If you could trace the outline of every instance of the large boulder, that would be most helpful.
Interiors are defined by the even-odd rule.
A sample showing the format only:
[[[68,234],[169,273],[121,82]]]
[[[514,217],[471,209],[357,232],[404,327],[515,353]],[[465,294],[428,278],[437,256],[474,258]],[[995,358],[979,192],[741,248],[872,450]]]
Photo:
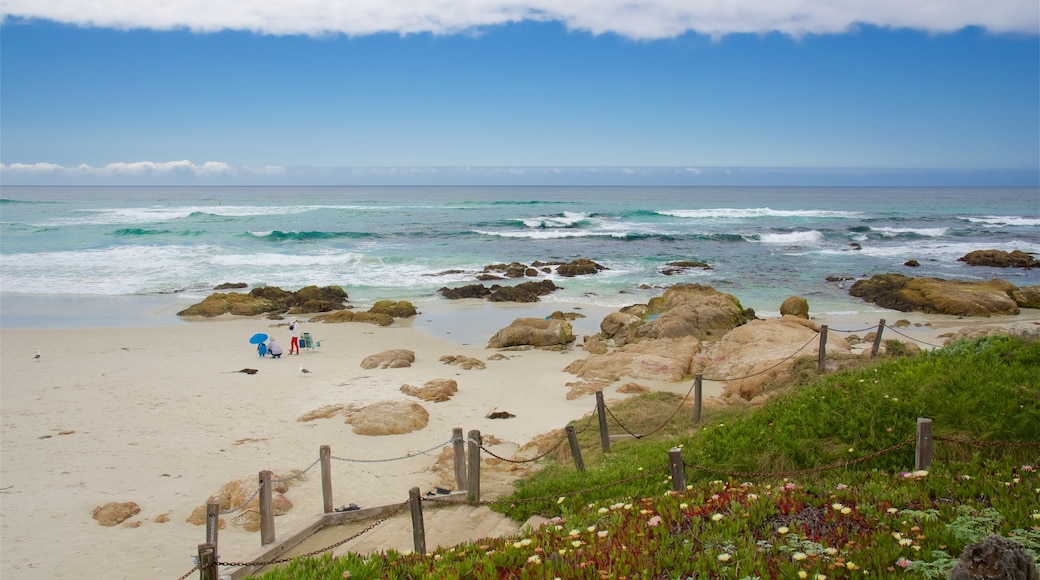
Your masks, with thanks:
[[[329,286],[325,287],[309,286],[294,292],[271,286],[253,288],[248,294],[234,292],[224,293],[219,292],[209,295],[203,301],[178,312],[178,316],[195,316],[212,317],[228,314],[246,316],[253,316],[266,313],[306,313],[335,311],[345,308],[344,304],[348,298],[347,293],[337,286]]]
[[[422,387],[418,387],[406,384],[401,387],[400,391],[407,395],[414,396],[424,401],[433,402],[443,402],[449,400],[458,390],[457,382],[452,379],[434,379],[425,383]]]
[[[138,503],[132,502],[110,502],[95,508],[92,513],[92,517],[102,526],[110,527],[120,524],[142,511]]]
[[[315,315],[309,319],[310,322],[337,323],[353,322],[374,324],[380,326],[389,326],[393,324],[394,318],[387,314],[367,311],[343,310],[339,310],[331,313]]]
[[[374,436],[408,433],[426,428],[429,420],[429,413],[418,403],[400,400],[384,401],[368,405],[350,414],[345,422],[351,425],[355,434]]]
[[[959,560],[948,576],[949,580],[1036,580],[1040,578],[1034,558],[1019,544],[1009,539],[996,535],[990,535],[979,542],[966,547]]]
[[[559,265],[556,270],[558,275],[566,277],[570,277],[595,274],[602,270],[606,270],[607,268],[593,261],[586,258],[580,258],[566,264]]]
[[[720,292],[710,287],[697,284],[680,284],[668,288],[662,296],[652,298],[643,309],[630,308],[623,311],[641,319],[636,321],[629,317],[613,317],[600,326],[605,338],[613,339],[618,346],[629,343],[666,338],[674,339],[692,337],[703,340],[720,338],[734,328],[746,322],[745,314],[739,302],[734,296]]]
[[[416,315],[417,311],[414,305],[408,301],[379,300],[367,311],[372,314],[379,314],[389,316],[393,318],[408,318]]]
[[[691,374],[691,367],[701,347],[700,340],[692,337],[675,339],[662,339],[628,344],[612,351],[601,354],[591,354],[584,359],[575,360],[563,370],[574,374],[588,382],[611,383],[625,377],[636,379],[675,382],[680,381]]]
[[[798,296],[790,296],[780,305],[780,312],[781,316],[785,316],[790,315],[805,319],[809,319],[809,305],[806,298]]]
[[[784,369],[777,370],[771,375],[764,370],[792,364],[795,357],[818,357],[820,328],[815,322],[793,316],[786,316],[780,319],[754,320],[732,331],[720,340],[708,346],[698,364],[705,379],[730,383],[738,381],[730,391],[737,390],[743,399],[750,399],[761,392],[761,384],[776,378]],[[832,334],[828,336],[827,353],[848,354],[851,350],[844,338]]]
[[[1011,291],[1011,297],[1020,308],[1040,308],[1040,285],[1035,286],[1024,286],[1020,287],[1015,291]]]
[[[391,368],[405,368],[410,367],[415,360],[415,355],[413,351],[405,349],[392,349],[377,354],[366,356],[359,365],[365,369],[371,369],[380,368],[384,369]]]
[[[987,282],[948,280],[933,278],[910,278],[900,274],[888,273],[875,275],[869,279],[856,281],[850,289],[850,295],[858,297],[883,307],[904,312],[916,311],[959,316],[986,317],[993,315],[1019,314],[1019,306],[1011,296],[1020,289],[1002,279],[994,279]]]
[[[555,347],[567,345],[575,340],[571,323],[565,320],[550,318],[517,318],[509,326],[499,330],[488,342],[487,348],[504,348],[518,346],[531,346],[539,348]]]
[[[1018,250],[1008,252],[1001,250],[989,249],[991,250],[978,250],[970,252],[957,260],[973,266],[1006,267],[1031,268],[1040,267],[1040,261],[1036,260],[1031,254]]]

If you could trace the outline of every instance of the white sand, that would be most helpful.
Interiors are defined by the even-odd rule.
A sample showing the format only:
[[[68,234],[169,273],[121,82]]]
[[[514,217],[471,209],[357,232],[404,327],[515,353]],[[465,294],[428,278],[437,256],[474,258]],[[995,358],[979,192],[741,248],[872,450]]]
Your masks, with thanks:
[[[321,350],[275,360],[258,358],[247,340],[254,332],[270,332],[288,349],[289,331],[266,320],[236,318],[171,326],[124,329],[6,330],[0,332],[2,351],[2,464],[0,485],[3,578],[178,578],[192,568],[198,544],[204,542],[204,528],[184,521],[228,480],[257,477],[259,470],[283,471],[308,468],[317,460],[320,445],[330,445],[335,458],[384,459],[410,454],[448,442],[453,428],[474,429],[519,445],[593,411],[594,396],[567,401],[565,383],[576,379],[561,369],[585,352],[506,351],[509,360],[487,360],[494,353],[477,344],[458,345],[409,326],[382,328],[364,324],[309,324],[304,327],[321,341]],[[460,390],[450,402],[422,404],[430,413],[430,426],[413,434],[377,437],[355,435],[341,417],[299,423],[298,417],[326,405],[410,399],[398,391],[402,384],[420,385],[437,378],[455,378]],[[412,486],[428,490],[440,480],[430,470],[437,453],[381,464],[332,461],[335,506],[353,502],[365,507],[403,502]],[[274,520],[279,537],[290,534],[322,510],[319,470],[313,466],[306,482],[289,491],[294,510]],[[1028,311],[1030,315],[983,321],[889,313],[889,325],[902,317],[934,325],[907,328],[906,333],[941,345],[939,334],[970,323],[1037,324],[1040,312]],[[231,525],[220,532],[220,560],[243,561],[259,551],[259,535]],[[128,521],[138,527],[102,527],[90,517],[94,508],[107,502],[139,503],[142,512]],[[364,356],[402,347],[417,353],[411,368],[364,370],[358,365]],[[464,370],[439,362],[440,356],[461,354],[484,360],[486,370]],[[824,321],[841,330],[874,326],[882,315],[872,319],[861,316]],[[516,414],[513,420],[488,420],[484,415],[495,409]],[[259,369],[255,376],[234,372],[244,368]],[[685,394],[688,383],[666,386]],[[619,383],[604,392],[611,400]],[[299,363],[313,372],[302,376]],[[165,513],[168,523],[154,522]],[[32,360],[38,347],[42,360]]]

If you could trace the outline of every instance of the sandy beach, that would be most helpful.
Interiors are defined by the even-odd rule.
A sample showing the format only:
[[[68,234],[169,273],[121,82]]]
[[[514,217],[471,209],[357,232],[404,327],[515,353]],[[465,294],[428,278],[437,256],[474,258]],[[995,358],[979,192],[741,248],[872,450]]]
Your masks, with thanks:
[[[365,324],[304,324],[322,347],[279,359],[259,358],[247,339],[257,331],[272,334],[288,349],[289,333],[283,322],[228,317],[215,320],[133,328],[5,329],[0,334],[2,345],[2,573],[13,578],[176,578],[191,570],[197,545],[204,541],[204,528],[184,521],[227,481],[255,478],[265,468],[278,473],[313,466],[321,445],[330,445],[335,459],[390,459],[432,449],[430,453],[399,461],[371,463],[332,461],[335,505],[354,503],[366,507],[403,502],[412,486],[428,491],[441,480],[430,468],[453,428],[475,429],[505,442],[495,450],[505,453],[594,410],[593,396],[567,400],[568,383],[576,378],[561,369],[586,353],[578,348],[563,353],[536,350],[502,351],[506,357],[493,359],[484,342],[452,340],[411,323],[383,328]],[[339,417],[302,422],[298,418],[323,406],[415,399],[400,392],[402,384],[418,386],[441,377],[458,381],[458,393],[446,403],[421,402],[430,414],[428,427],[414,433],[374,437],[358,435]],[[941,335],[971,324],[1038,325],[1040,311],[1026,310],[1021,316],[972,320],[896,313],[817,320],[838,329],[857,329],[905,318],[915,323],[904,332],[925,343],[942,344]],[[288,493],[294,509],[274,521],[279,535],[290,533],[323,509],[318,470]],[[222,561],[244,560],[260,548],[258,533],[243,530],[230,515],[220,538]],[[141,512],[120,526],[102,527],[90,515],[105,502],[132,502],[141,506]],[[365,370],[359,364],[364,357],[400,347],[416,353],[410,368]],[[486,369],[465,370],[439,361],[444,355],[464,355],[485,361]],[[517,415],[508,421],[485,418],[495,409]],[[647,384],[685,394],[689,384]],[[614,392],[622,380],[604,391],[608,401],[624,396]],[[717,395],[719,385],[711,385],[704,395]]]

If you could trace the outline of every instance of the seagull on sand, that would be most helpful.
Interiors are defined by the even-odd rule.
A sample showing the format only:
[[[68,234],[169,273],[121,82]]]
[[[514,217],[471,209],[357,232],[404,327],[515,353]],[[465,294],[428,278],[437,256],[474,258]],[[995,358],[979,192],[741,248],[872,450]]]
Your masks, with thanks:
[[[41,353],[39,349],[37,349],[34,356],[33,355],[33,359],[36,363],[40,361],[42,357]]]
[[[301,374],[301,375],[305,375],[311,373],[311,371],[303,367],[302,362],[299,366],[299,370]]]

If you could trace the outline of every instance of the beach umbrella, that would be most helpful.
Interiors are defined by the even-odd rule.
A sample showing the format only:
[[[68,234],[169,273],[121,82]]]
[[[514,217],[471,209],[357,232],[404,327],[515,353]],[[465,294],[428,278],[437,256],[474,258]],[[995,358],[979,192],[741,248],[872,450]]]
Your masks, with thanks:
[[[257,333],[252,336],[249,340],[250,344],[258,345],[268,340],[268,335],[264,333]]]

